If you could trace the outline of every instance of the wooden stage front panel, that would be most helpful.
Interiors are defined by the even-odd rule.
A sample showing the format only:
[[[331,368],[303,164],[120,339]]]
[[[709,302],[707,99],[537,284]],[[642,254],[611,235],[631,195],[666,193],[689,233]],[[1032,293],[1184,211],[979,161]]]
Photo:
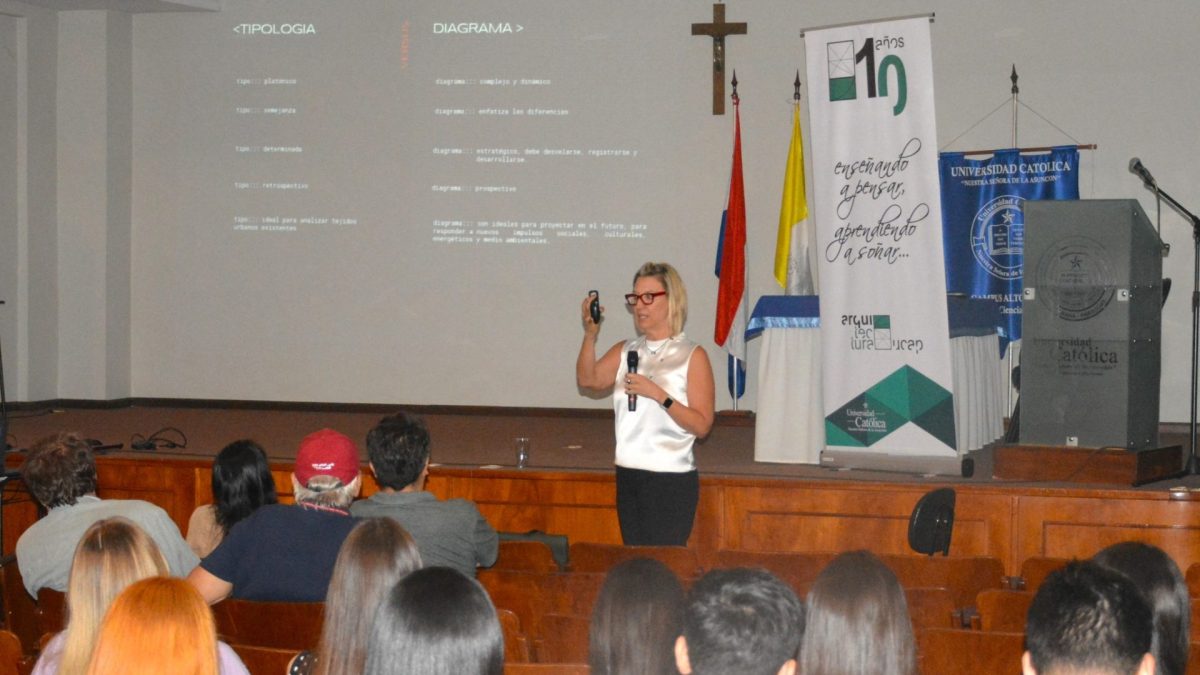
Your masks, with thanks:
[[[951,553],[962,556],[986,555],[1001,559],[1008,574],[1017,575],[1021,562],[1030,556],[1086,557],[1110,543],[1136,538],[1163,547],[1184,568],[1200,559],[1200,500],[1189,493],[1174,496],[1168,491],[988,484],[953,483],[958,495]],[[831,551],[864,548],[881,553],[907,553],[907,523],[912,507],[926,491],[947,485],[944,481],[926,483],[703,476],[697,520],[690,544],[706,562],[721,549],[764,551]],[[567,534],[572,541],[619,543],[614,480],[611,471],[550,471],[437,467],[432,470],[428,488],[442,498],[460,497],[473,500],[497,530],[522,532],[534,529]],[[163,507],[183,530],[194,507],[211,500],[209,459],[117,455],[98,458],[101,497],[145,499]],[[11,553],[17,537],[37,516],[20,481],[13,481],[5,488],[3,550]],[[272,463],[281,496],[290,500],[290,464]],[[371,494],[377,486],[365,475],[364,494]]]

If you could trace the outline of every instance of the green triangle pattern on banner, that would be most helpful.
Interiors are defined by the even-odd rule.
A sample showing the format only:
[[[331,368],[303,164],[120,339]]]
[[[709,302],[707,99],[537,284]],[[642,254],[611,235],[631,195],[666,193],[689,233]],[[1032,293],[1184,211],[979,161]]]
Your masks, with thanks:
[[[907,423],[912,422],[948,447],[955,447],[953,400],[950,392],[912,367],[906,365],[898,369],[855,398],[848,402],[826,418],[827,445],[868,447]]]

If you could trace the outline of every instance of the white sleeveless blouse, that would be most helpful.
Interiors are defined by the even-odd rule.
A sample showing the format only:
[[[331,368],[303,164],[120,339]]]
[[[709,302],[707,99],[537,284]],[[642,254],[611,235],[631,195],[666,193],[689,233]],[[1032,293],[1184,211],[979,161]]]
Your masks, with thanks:
[[[616,463],[620,467],[660,472],[681,473],[694,470],[693,446],[695,437],[670,418],[667,410],[650,398],[638,397],[635,411],[628,411],[628,396],[625,392],[624,379],[627,372],[627,353],[632,350],[637,351],[639,356],[637,373],[648,377],[661,387],[679,404],[688,405],[687,382],[688,365],[692,354],[698,345],[681,333],[666,341],[652,352],[644,336],[624,343],[616,378],[612,399],[615,415]]]

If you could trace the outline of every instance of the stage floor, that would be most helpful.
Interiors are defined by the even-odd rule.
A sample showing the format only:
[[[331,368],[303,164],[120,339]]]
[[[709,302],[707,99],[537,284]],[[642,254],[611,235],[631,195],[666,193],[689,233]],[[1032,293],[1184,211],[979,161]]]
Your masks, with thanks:
[[[353,411],[352,406],[331,406],[329,410],[231,407],[216,404],[211,407],[141,405],[113,408],[71,408],[47,410],[20,410],[10,413],[10,442],[23,449],[40,438],[61,430],[75,431],[106,444],[124,443],[123,456],[157,456],[212,457],[229,441],[250,437],[263,444],[272,460],[293,461],[299,441],[309,432],[329,426],[355,439],[365,460],[364,436],[383,414],[376,405]],[[612,415],[603,410],[443,409],[432,411],[417,409],[431,427],[433,463],[458,468],[513,467],[512,439],[520,435],[531,438],[531,468],[546,471],[611,471],[613,454]],[[754,425],[750,414],[721,414],[710,436],[696,446],[698,468],[705,476],[883,482],[992,483],[989,450],[974,454],[977,468],[974,478],[865,470],[840,470],[809,465],[754,462]],[[179,429],[186,437],[188,447],[147,452],[130,452],[131,439],[136,435],[149,436],[165,428]],[[1200,489],[1200,477],[1195,476],[1151,483],[1137,490],[1161,490],[1180,485]],[[1186,443],[1186,438],[1164,434],[1163,443]],[[1043,487],[1081,487],[1047,482],[1035,484]],[[179,441],[179,435],[168,431],[165,437]],[[1013,482],[1014,487],[1034,484]]]

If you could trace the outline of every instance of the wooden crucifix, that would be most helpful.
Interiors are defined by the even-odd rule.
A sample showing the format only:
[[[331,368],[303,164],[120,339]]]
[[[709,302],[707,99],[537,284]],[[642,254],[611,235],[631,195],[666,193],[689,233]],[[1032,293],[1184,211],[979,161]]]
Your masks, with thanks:
[[[725,111],[724,92],[725,40],[726,35],[741,35],[747,33],[747,23],[743,22],[735,23],[725,23],[725,7],[723,3],[713,4],[713,21],[709,23],[693,23],[691,27],[692,35],[702,35],[711,37],[713,41],[713,59],[712,63],[713,73],[713,115],[723,115]]]

